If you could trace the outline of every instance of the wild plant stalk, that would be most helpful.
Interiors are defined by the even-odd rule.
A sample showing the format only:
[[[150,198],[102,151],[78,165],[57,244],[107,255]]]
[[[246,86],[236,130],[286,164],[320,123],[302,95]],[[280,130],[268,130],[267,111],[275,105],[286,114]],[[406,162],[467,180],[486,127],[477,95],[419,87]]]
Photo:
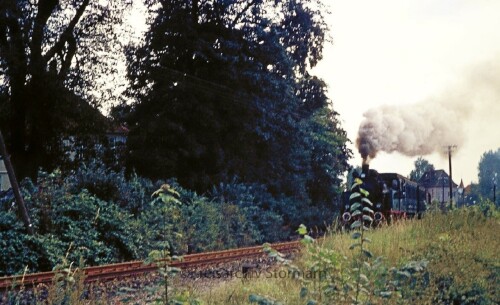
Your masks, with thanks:
[[[159,258],[161,261],[159,268],[160,273],[163,277],[164,292],[163,296],[164,304],[169,304],[168,287],[169,289],[169,277],[174,273],[180,271],[176,268],[169,267],[169,263],[174,259],[179,259],[171,256],[169,250],[166,248],[170,245],[167,239],[168,231],[168,224],[167,219],[170,209],[174,205],[179,205],[183,204],[177,199],[181,195],[169,185],[164,183],[161,188],[154,192],[152,196],[154,197],[158,197],[164,205],[163,211],[164,215],[163,221],[163,228],[164,248],[160,251],[152,251],[150,254],[147,262],[156,263]]]
[[[360,241],[351,245],[349,249],[353,249],[359,246],[360,250],[359,253],[360,259],[357,260],[357,264],[355,304],[359,304],[360,297],[360,293],[363,289],[361,281],[369,282],[367,276],[361,272],[363,265],[370,266],[368,261],[361,258],[364,257],[369,259],[373,256],[371,252],[365,248],[365,243],[371,241],[365,237],[365,231],[369,230],[369,225],[373,222],[373,218],[370,216],[374,214],[372,207],[373,205],[368,198],[369,193],[361,187],[362,183],[362,179],[356,178],[351,188],[351,194],[349,199],[351,203],[350,210],[353,218],[358,219],[351,225],[351,229],[356,230],[352,235],[352,239]]]
[[[169,282],[168,284],[167,265],[167,261],[166,263],[167,258],[167,254],[165,248],[163,252],[162,250],[163,255],[162,260],[163,260],[164,278],[164,298],[165,304],[169,305],[168,304],[168,288]],[[164,242],[166,242],[167,228],[167,212],[164,212]]]

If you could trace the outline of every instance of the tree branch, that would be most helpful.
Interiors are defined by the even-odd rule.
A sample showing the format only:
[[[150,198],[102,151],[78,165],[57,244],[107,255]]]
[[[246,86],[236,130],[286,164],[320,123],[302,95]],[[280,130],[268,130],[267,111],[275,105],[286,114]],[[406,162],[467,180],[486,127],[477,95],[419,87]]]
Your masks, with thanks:
[[[64,80],[68,73],[71,66],[71,62],[77,50],[77,45],[76,40],[72,34],[71,35],[67,41],[68,45],[67,52],[62,62],[60,72],[58,73],[58,77],[59,79]]]
[[[47,63],[53,56],[62,51],[65,45],[70,39],[74,39],[73,32],[75,28],[86,9],[89,3],[89,0],[84,0],[78,9],[75,15],[68,25],[68,26],[60,36],[59,39],[52,47],[43,57],[44,62]]]
[[[239,20],[250,8],[251,7],[259,0],[251,0],[243,9],[243,10],[238,13],[233,21],[231,25],[231,27],[233,27],[237,24]]]
[[[5,1],[0,7],[0,54],[6,61],[8,78],[17,83],[16,80],[20,80],[24,81],[27,69],[27,61],[23,41],[22,30],[18,21],[19,17],[16,14],[16,5],[14,1]]]
[[[47,22],[58,3],[58,0],[39,0],[38,11],[34,21],[33,28],[32,37],[30,45],[31,53],[30,68],[32,75],[37,75],[42,71],[44,62],[42,62],[42,47],[44,32]]]

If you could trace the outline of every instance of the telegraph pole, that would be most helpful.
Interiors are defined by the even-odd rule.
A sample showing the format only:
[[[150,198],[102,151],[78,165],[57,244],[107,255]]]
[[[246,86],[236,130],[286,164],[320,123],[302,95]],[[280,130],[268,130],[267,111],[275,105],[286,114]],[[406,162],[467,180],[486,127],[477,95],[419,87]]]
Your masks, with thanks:
[[[452,190],[453,185],[452,178],[452,163],[451,158],[452,150],[456,149],[458,147],[455,145],[450,145],[448,146],[447,146],[449,162],[449,190],[450,206],[450,210],[453,206],[453,195]]]
[[[496,207],[496,184],[497,178],[497,174],[495,171],[493,179],[493,202],[495,205]]]
[[[9,177],[10,183],[14,193],[15,199],[17,205],[26,229],[29,235],[33,235],[34,234],[32,225],[29,216],[28,212],[24,203],[23,197],[22,197],[19,186],[16,179],[13,167],[8,154],[6,148],[2,133],[0,132],[0,157],[2,157]]]

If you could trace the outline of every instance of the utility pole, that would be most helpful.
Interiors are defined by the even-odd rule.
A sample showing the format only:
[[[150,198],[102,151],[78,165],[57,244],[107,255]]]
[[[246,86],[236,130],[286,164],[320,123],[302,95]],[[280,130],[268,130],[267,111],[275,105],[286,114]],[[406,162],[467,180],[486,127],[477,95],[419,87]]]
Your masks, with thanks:
[[[497,174],[495,171],[493,179],[493,202],[495,205],[496,207],[496,184],[497,178]]]
[[[458,147],[455,145],[450,145],[448,146],[447,146],[449,162],[449,190],[450,206],[450,210],[453,206],[453,196],[452,189],[453,185],[452,178],[452,163],[451,158],[452,150],[456,149]]]
[[[13,167],[8,154],[6,148],[3,136],[0,130],[0,155],[3,160],[9,177],[10,183],[14,193],[16,204],[18,205],[18,209],[23,221],[28,234],[32,235],[34,234],[32,225],[22,196],[20,190],[19,186],[16,179]]]

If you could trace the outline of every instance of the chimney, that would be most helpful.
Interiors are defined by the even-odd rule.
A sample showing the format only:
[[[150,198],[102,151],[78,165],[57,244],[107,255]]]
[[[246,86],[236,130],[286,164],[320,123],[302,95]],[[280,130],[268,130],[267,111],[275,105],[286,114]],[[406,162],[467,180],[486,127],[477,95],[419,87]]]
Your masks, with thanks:
[[[368,177],[369,168],[369,164],[366,164],[366,163],[362,165],[362,169],[361,178],[364,178]]]

